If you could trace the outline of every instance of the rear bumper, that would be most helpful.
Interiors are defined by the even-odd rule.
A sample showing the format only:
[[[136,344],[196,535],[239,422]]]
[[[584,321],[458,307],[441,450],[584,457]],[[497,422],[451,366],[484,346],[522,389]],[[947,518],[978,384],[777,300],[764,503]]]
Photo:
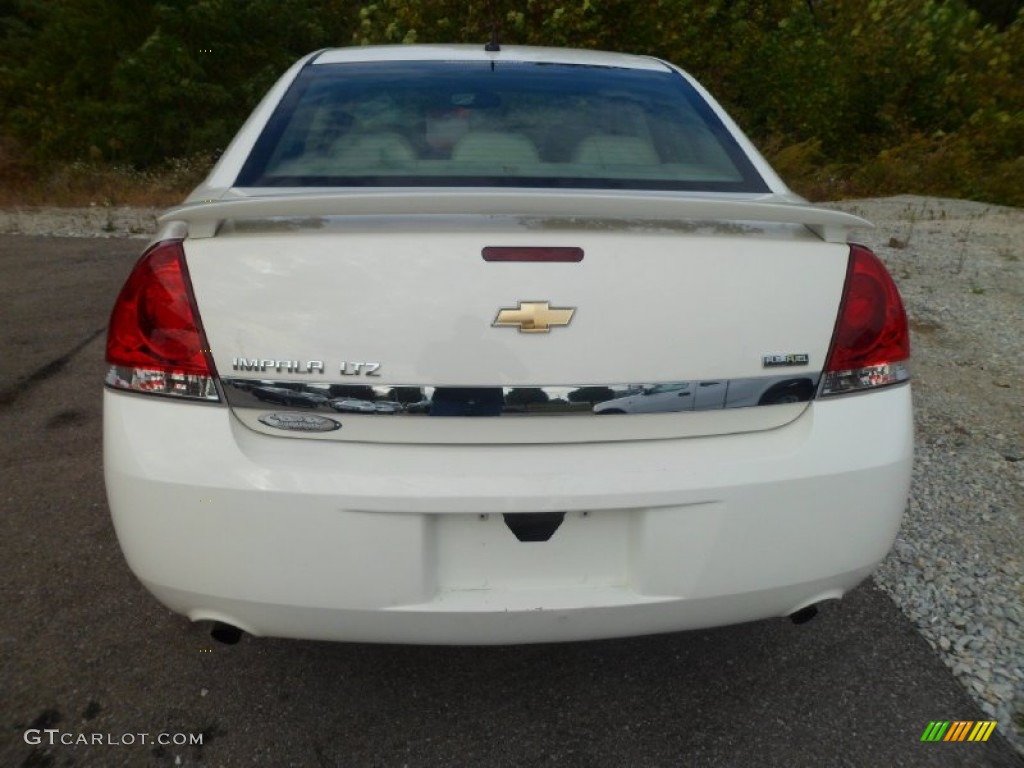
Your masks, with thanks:
[[[912,453],[910,388],[899,388],[817,402],[785,427],[757,433],[688,439],[561,445],[392,445],[267,438],[245,428],[226,409],[106,391],[104,452],[108,497],[117,533],[128,564],[148,589],[169,607],[192,618],[226,621],[255,634],[355,641],[472,644],[537,642],[621,636],[713,626],[788,614],[812,603],[840,596],[865,578],[893,544],[909,487]],[[505,524],[502,512],[566,512],[559,530],[546,542],[519,542]]]

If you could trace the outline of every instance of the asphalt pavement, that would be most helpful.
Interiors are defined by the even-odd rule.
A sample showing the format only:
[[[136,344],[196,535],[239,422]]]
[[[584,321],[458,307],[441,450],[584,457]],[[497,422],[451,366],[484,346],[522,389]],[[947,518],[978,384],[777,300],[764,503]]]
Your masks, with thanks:
[[[143,246],[140,240],[0,236],[0,435],[0,488],[5,526],[0,541],[0,723],[0,765],[7,766],[518,766],[1024,766],[998,732],[986,743],[921,742],[930,721],[978,721],[986,719],[901,612],[870,582],[801,627],[784,620],[636,639],[519,647],[457,648],[339,644],[245,637],[234,647],[214,643],[205,628],[164,610],[135,580],[123,561],[107,511],[101,468],[101,405],[104,329],[115,295]]]

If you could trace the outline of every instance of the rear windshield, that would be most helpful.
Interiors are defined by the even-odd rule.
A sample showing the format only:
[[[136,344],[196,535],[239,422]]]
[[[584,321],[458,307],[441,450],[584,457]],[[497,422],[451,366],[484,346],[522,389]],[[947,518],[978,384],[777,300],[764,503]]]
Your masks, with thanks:
[[[307,66],[293,84],[265,128],[236,183],[241,187],[494,186],[764,192],[769,190],[739,146],[696,91],[678,73],[588,66],[513,62],[424,62],[349,63]]]

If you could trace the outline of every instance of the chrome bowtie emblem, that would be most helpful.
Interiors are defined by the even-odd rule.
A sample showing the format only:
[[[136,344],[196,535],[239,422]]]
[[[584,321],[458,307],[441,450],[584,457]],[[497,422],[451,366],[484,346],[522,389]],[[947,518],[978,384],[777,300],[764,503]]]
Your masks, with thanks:
[[[521,333],[548,333],[553,326],[565,326],[569,324],[575,312],[575,308],[552,308],[547,301],[541,302],[526,302],[520,301],[517,308],[501,308],[492,323],[492,327],[517,327]]]

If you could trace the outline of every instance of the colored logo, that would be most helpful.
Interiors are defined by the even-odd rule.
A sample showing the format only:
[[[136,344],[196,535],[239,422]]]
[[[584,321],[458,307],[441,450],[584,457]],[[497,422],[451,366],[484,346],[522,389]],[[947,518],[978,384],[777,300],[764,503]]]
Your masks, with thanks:
[[[496,327],[517,327],[521,333],[548,333],[552,327],[568,325],[574,314],[576,308],[559,308],[551,307],[547,301],[541,302],[528,302],[520,301],[517,308],[501,308],[491,326]]]
[[[997,721],[930,721],[920,739],[923,742],[936,742],[940,741],[955,742],[969,741],[976,742],[983,742],[988,740],[997,725]]]

